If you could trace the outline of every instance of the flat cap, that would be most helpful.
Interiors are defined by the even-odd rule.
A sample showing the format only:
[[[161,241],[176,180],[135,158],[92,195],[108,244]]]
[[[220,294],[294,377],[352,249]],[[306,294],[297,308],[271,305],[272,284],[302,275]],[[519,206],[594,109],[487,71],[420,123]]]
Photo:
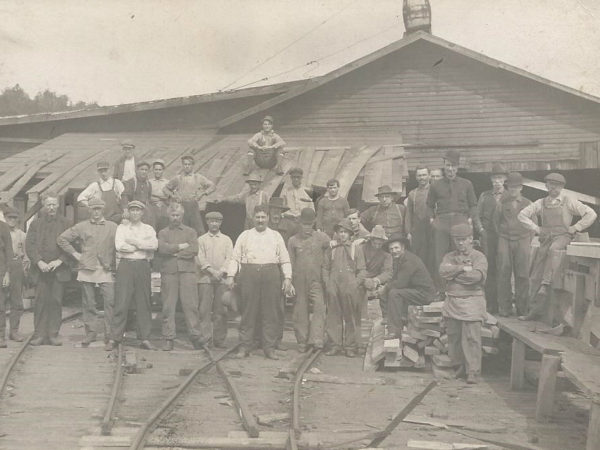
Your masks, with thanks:
[[[492,166],[491,176],[492,175],[507,175],[507,171],[504,166],[500,163],[494,163]]]
[[[140,161],[136,164],[136,167],[140,167],[145,166],[149,168],[150,168],[150,163],[148,161],[144,160]]]
[[[188,154],[189,155],[184,155],[181,157],[181,161],[185,161],[187,160],[193,162],[194,162],[194,158],[193,156]]]
[[[261,179],[260,175],[254,173],[250,173],[252,174],[248,175],[245,181],[248,183],[249,182],[262,182],[262,177]]]
[[[547,182],[551,182],[560,183],[564,185],[566,184],[566,180],[564,176],[562,174],[558,173],[551,173],[547,175],[546,175],[544,179]]]
[[[354,234],[354,229],[353,231],[352,225],[349,219],[345,218],[341,219],[334,227],[335,232],[336,231],[340,229],[343,229],[348,231],[352,234]]]
[[[105,202],[102,199],[98,198],[93,198],[88,201],[88,207],[93,209],[94,208],[102,208],[105,206]]]
[[[468,237],[473,235],[472,228],[468,223],[458,223],[460,224],[453,225],[451,228],[450,233],[452,237]]]
[[[121,141],[121,146],[124,148],[135,148],[135,145],[131,139],[124,139],[126,140]]]
[[[291,169],[290,169],[288,173],[292,176],[293,175],[298,175],[302,176],[303,174],[303,169],[299,167],[295,167]]]
[[[316,219],[316,215],[315,211],[311,208],[303,208],[301,211],[299,220],[302,224],[306,224],[309,225],[313,224]]]
[[[510,186],[522,186],[523,182],[523,178],[520,172],[510,172],[507,177],[507,185]]]
[[[213,211],[206,213],[205,218],[207,221],[212,219],[213,220],[223,220],[223,216],[220,212],[216,211]]]
[[[108,169],[110,166],[109,162],[104,160],[102,160],[97,162],[97,169]]]
[[[460,161],[460,152],[452,149],[447,151],[446,152],[443,158],[444,159],[450,161],[451,163],[455,165],[459,165]]]
[[[272,116],[270,115],[268,115],[263,118],[263,122],[266,121],[268,121],[273,124],[274,122],[274,120]]]
[[[140,201],[136,200],[132,200],[134,201],[130,201],[127,206],[129,210],[130,209],[134,208],[143,209],[141,210],[145,209],[145,204]]]
[[[165,167],[165,161],[162,159],[158,158],[153,161],[152,166],[153,167],[158,164],[159,165],[161,165],[164,169]]]
[[[4,212],[4,216],[7,217],[19,217],[19,215],[18,210],[11,206],[7,206],[7,207]]]

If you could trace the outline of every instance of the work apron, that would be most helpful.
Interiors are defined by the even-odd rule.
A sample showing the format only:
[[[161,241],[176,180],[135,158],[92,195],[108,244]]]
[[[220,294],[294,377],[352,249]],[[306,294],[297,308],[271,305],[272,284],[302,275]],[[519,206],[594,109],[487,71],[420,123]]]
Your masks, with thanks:
[[[122,211],[119,198],[114,190],[114,178],[113,183],[111,189],[104,192],[98,182],[98,187],[101,193],[101,199],[105,202],[104,213],[104,217],[108,220],[112,221],[118,224],[121,222],[122,215]]]

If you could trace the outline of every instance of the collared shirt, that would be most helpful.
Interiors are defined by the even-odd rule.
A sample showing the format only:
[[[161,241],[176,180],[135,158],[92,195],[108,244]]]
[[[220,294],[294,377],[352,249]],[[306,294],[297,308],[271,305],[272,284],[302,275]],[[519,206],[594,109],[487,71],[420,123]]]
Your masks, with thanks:
[[[136,177],[136,169],[135,158],[133,157],[129,159],[124,159],[123,164],[123,170],[122,181],[132,179]]]
[[[434,211],[436,216],[448,213],[457,213],[469,215],[473,221],[476,230],[480,229],[481,225],[477,212],[477,200],[472,183],[468,180],[457,176],[452,181],[445,177],[433,183],[430,188],[427,199],[427,205],[432,215]]]
[[[404,225],[405,207],[396,203],[392,203],[387,208],[380,204],[370,207],[361,214],[361,219],[367,229],[371,229],[376,225],[381,225],[384,229],[387,236],[389,236],[394,233],[400,233],[404,232]]]
[[[497,192],[489,190],[481,193],[478,201],[477,208],[479,218],[484,229],[490,231],[495,232],[495,229],[493,225],[493,216],[497,206],[499,204],[504,193],[504,190]]]
[[[561,192],[554,202],[562,208],[563,221],[566,228],[570,227],[574,216],[580,216],[581,218],[578,222],[573,225],[576,231],[580,232],[591,226],[598,216],[593,209],[565,193]],[[517,218],[521,222],[529,229],[535,231],[539,228],[532,219],[537,216],[542,216],[542,212],[546,199],[550,199],[550,196],[537,200],[519,212]],[[544,226],[543,222],[540,226]]]
[[[173,196],[177,191],[184,201],[190,201],[197,200],[200,196],[212,193],[215,189],[215,185],[213,181],[198,173],[194,173],[186,174],[182,172],[169,181],[162,191],[168,196]]]
[[[321,281],[322,273],[322,266],[326,251],[330,246],[330,238],[324,233],[313,229],[308,237],[302,230],[290,238],[288,242],[288,250],[292,266],[294,282],[305,282],[317,280]]]
[[[278,232],[268,228],[264,231],[260,232],[253,228],[241,233],[236,242],[233,251],[232,257],[227,270],[228,276],[234,276],[238,271],[241,264],[279,264],[285,278],[291,278],[292,272],[289,255],[282,237]]]
[[[102,199],[102,192],[114,191],[117,197],[120,198],[124,190],[124,184],[119,180],[111,177],[106,180],[101,180],[90,183],[77,197],[77,201],[81,203],[85,206],[88,206],[88,202],[93,198],[98,199]]]
[[[4,275],[8,269],[10,263],[14,257],[13,250],[13,246],[12,242],[10,229],[5,222],[0,222],[0,277]]]
[[[296,188],[292,185],[286,187],[282,196],[285,198],[286,204],[290,209],[283,214],[295,217],[299,217],[302,209],[306,208],[310,208],[314,210],[314,205],[311,198],[306,191],[304,187]]]
[[[334,232],[334,226],[342,219],[347,216],[350,208],[346,199],[338,196],[334,199],[331,199],[327,196],[323,196],[319,201],[317,205],[316,223],[316,227],[330,236],[332,236]]]
[[[117,253],[117,258],[137,260],[148,260],[152,259],[154,252],[158,247],[158,242],[155,231],[150,225],[140,222],[134,224],[130,223],[118,225],[115,237],[115,246]],[[134,239],[141,244],[140,248],[127,243],[125,239]]]
[[[358,285],[362,284],[366,276],[365,258],[362,249],[360,245],[354,245],[350,241],[344,244],[340,244],[326,251],[324,259],[322,272],[324,281],[328,281],[333,277],[339,277],[350,276]]]
[[[114,222],[103,219],[99,221],[94,221],[90,219],[78,223],[63,232],[57,239],[57,243],[61,249],[72,255],[77,252],[72,244],[75,242],[81,242],[81,258],[77,265],[79,270],[93,272],[99,269],[103,269],[108,272],[114,269],[115,255],[114,243],[117,226]]]
[[[195,230],[182,224],[175,226],[171,224],[158,232],[158,252],[161,257],[161,273],[171,274],[181,272],[196,272],[195,258],[198,252],[197,234]],[[180,250],[178,245],[186,243],[189,245],[186,249]]]
[[[205,284],[218,282],[206,271],[210,267],[222,273],[227,273],[227,265],[232,256],[233,248],[232,240],[226,235],[220,232],[213,234],[208,232],[197,238],[198,246],[198,253],[196,261],[198,268],[198,283]]]
[[[408,193],[406,204],[405,229],[406,233],[411,233],[417,226],[421,226],[422,222],[428,222],[430,216],[426,201],[429,192],[430,186],[428,183],[425,187],[417,187]]]
[[[261,130],[261,131],[252,136],[248,141],[248,146],[254,150],[257,150],[263,147],[272,147],[277,150],[281,150],[286,144],[284,140],[276,133],[272,130],[268,132]]]
[[[169,197],[162,191],[167,185],[169,181],[165,177],[158,179],[155,178],[149,179],[152,189],[151,201],[154,203],[158,203],[160,201],[164,201]]]
[[[493,223],[495,231],[502,237],[511,240],[518,240],[527,237],[532,237],[533,232],[517,219],[518,213],[533,202],[521,195],[514,199],[506,193],[501,198],[500,202],[496,207],[493,217]]]
[[[436,290],[429,272],[419,257],[409,251],[405,251],[403,255],[392,260],[392,277],[388,284],[391,289],[415,289],[429,294],[433,297]]]
[[[146,205],[149,205],[152,194],[152,186],[148,180],[143,181],[139,181],[137,177],[124,181],[124,193],[123,197],[124,201],[129,202],[133,200],[137,200],[140,201]]]
[[[28,261],[27,255],[26,254],[25,247],[26,233],[22,230],[18,228],[13,229],[15,230],[10,230],[10,234],[12,243],[14,257]]]

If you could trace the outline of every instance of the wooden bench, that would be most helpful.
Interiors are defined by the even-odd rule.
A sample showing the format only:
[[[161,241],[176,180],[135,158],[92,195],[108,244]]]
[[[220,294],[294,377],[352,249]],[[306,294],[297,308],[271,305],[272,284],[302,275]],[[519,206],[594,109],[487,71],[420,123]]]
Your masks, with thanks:
[[[513,337],[512,348],[510,385],[513,390],[523,389],[525,384],[525,354],[527,346],[542,355],[542,360],[539,378],[536,405],[536,420],[540,422],[547,421],[552,412],[554,399],[557,373],[559,369],[580,389],[591,398],[590,418],[588,428],[586,450],[596,450],[600,448],[600,351],[589,346],[574,338],[555,336],[532,331],[536,329],[548,329],[547,325],[537,322],[524,322],[514,318],[504,318],[498,317],[498,327]]]

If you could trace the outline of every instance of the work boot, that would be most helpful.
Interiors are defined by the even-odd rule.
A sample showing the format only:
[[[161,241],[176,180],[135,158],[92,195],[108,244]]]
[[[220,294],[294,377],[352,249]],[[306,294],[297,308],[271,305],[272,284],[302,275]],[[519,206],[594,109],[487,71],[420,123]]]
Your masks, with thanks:
[[[466,370],[464,365],[459,365],[461,366],[455,367],[454,377],[457,379],[462,379],[466,378]]]
[[[323,350],[324,346],[322,342],[318,342],[313,344],[313,348],[316,350]]]
[[[85,337],[81,344],[82,347],[88,347],[92,342],[96,341],[97,335],[97,333],[95,332],[88,332]]]
[[[5,340],[4,337],[0,337],[0,348],[7,348],[7,345]]]
[[[265,349],[264,352],[266,358],[268,359],[275,360],[279,360],[279,358],[275,353],[274,349]]]
[[[339,347],[335,346],[332,346],[329,350],[325,352],[325,355],[328,356],[334,356],[340,354],[341,351]]]
[[[349,348],[345,350],[345,353],[346,357],[351,358],[353,358],[357,356],[357,354],[356,349],[353,348]]]
[[[243,359],[249,356],[249,352],[245,349],[246,348],[240,347],[236,354],[235,353],[234,358],[239,359]]]
[[[18,342],[23,342],[25,338],[16,331],[11,331],[9,334],[9,339]]]
[[[44,338],[40,337],[35,337],[37,338],[33,338],[30,342],[30,345],[37,346],[42,345],[44,341]]]
[[[210,343],[209,341],[205,342],[201,339],[198,337],[192,337],[190,340],[194,349],[197,350],[204,349],[202,348],[206,345],[207,347]]]
[[[297,346],[298,352],[302,353],[306,353],[308,350],[308,346],[305,344],[298,344],[298,348]]]
[[[151,343],[149,340],[143,340],[140,345],[140,348],[148,350],[155,350],[155,348]]]
[[[56,346],[62,346],[63,344],[63,342],[57,337],[49,337],[47,341],[48,341],[49,345]]]
[[[476,384],[479,382],[478,375],[475,373],[470,372],[470,373],[467,374],[467,378],[466,380],[467,384]]]
[[[162,350],[165,351],[172,351],[174,348],[174,341],[171,339],[166,339],[163,345]]]

